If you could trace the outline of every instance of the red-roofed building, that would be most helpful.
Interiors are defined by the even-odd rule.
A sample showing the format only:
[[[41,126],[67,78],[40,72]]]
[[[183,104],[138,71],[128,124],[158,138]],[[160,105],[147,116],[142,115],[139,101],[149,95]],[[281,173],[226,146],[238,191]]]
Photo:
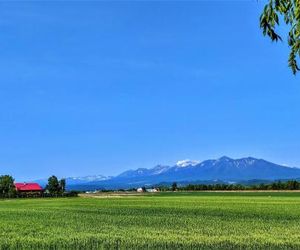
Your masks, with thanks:
[[[43,189],[38,183],[16,183],[14,184],[17,192],[24,193],[40,193],[44,190]]]

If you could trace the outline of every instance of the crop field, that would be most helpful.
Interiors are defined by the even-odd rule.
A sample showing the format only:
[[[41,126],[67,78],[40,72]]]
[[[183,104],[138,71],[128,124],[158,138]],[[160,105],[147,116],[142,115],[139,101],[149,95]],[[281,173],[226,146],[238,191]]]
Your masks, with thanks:
[[[7,249],[300,249],[300,193],[217,193],[195,193],[181,193],[164,193],[148,195],[100,198],[83,197],[75,198],[43,199],[24,199],[0,200],[0,249]]]

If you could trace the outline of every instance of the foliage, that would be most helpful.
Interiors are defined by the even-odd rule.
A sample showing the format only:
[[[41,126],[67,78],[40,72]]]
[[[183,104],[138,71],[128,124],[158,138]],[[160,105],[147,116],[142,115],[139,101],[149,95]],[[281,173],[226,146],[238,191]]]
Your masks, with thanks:
[[[177,183],[175,182],[173,182],[171,189],[172,191],[176,191],[177,189]]]
[[[4,175],[0,176],[0,195],[3,197],[9,197],[14,196],[15,192],[14,180],[12,176],[8,175]]]
[[[57,177],[53,175],[54,176],[49,177],[48,179],[48,183],[46,187],[46,188],[49,192],[51,194],[58,194],[59,190],[60,191],[58,178]]]
[[[66,180],[65,179],[61,179],[59,182],[60,192],[63,193],[65,192],[66,186]]]
[[[73,190],[72,191],[66,192],[64,194],[65,197],[78,197],[78,193],[80,192]]]
[[[272,41],[282,40],[281,36],[276,32],[276,28],[280,23],[280,18],[282,15],[284,23],[289,26],[288,40],[288,44],[290,48],[290,52],[288,62],[289,66],[292,70],[293,74],[295,74],[300,70],[296,60],[300,55],[300,0],[269,0],[268,4],[266,4],[263,12],[260,18],[260,26],[263,30],[263,34],[270,37]]]
[[[65,193],[66,183],[65,179],[57,180],[59,179],[55,176],[53,174],[50,178],[49,176],[47,187],[46,185],[46,190],[48,190],[51,195],[57,195]]]
[[[150,195],[145,194],[138,197],[107,198],[95,199],[91,198],[41,199],[21,199],[0,202],[0,249],[115,249],[300,249],[300,217],[300,193],[276,192],[223,193],[213,192],[171,192]]]

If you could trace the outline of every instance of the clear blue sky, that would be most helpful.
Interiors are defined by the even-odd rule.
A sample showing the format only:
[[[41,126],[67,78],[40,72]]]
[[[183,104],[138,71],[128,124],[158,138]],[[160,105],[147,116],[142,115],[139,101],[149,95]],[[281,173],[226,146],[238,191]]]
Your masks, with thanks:
[[[227,155],[233,157],[253,156],[284,164],[300,167],[300,76],[294,77],[287,66],[287,43],[273,44],[261,35],[258,18],[263,6],[262,1],[243,1],[115,1],[40,1],[0,2],[0,174],[11,174],[18,180],[41,178],[54,174],[61,176],[77,176],[93,174],[115,175],[127,169],[142,167],[151,167],[157,164],[173,164],[178,160],[186,159],[203,160]]]

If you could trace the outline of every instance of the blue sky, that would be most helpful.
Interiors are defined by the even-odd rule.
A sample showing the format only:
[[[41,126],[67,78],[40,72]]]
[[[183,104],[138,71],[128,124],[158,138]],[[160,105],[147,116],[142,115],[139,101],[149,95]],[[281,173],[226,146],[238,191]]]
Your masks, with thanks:
[[[300,167],[300,87],[299,76],[294,77],[287,66],[287,43],[273,44],[260,33],[258,19],[264,4],[260,1],[67,1],[0,2],[0,174],[8,173],[20,180],[44,177],[54,174],[61,176],[77,176],[93,174],[115,175],[127,169],[142,167],[151,167],[157,164],[174,164],[177,160],[188,159],[203,160],[227,155],[234,158],[248,156],[263,158],[279,163]]]

